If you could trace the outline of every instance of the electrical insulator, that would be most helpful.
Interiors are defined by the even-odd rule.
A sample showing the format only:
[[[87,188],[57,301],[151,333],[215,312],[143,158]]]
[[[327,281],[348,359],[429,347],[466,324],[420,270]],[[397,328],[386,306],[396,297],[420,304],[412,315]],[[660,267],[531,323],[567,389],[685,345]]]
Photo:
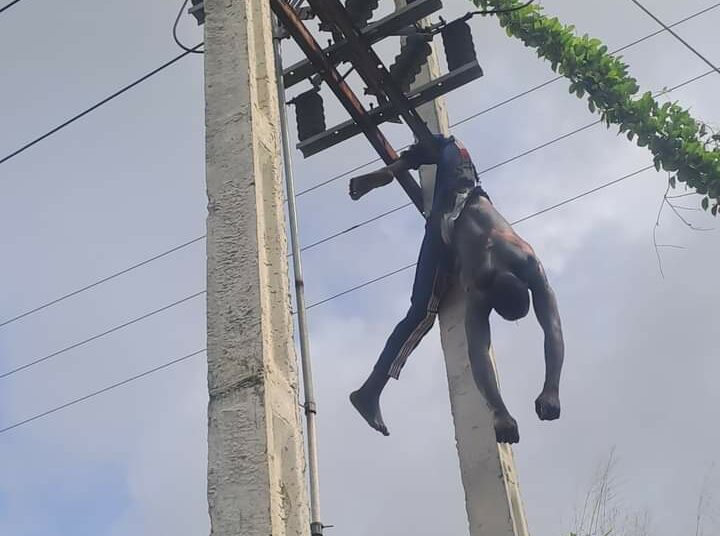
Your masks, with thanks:
[[[204,4],[204,0],[191,0],[192,6],[188,9],[188,13],[194,16],[197,20],[198,25],[204,24],[205,19]]]
[[[464,20],[459,20],[449,24],[442,29],[442,33],[443,43],[448,65],[448,70],[452,71],[459,67],[471,62],[476,61],[476,55],[470,27]]]
[[[346,0],[345,6],[348,13],[353,22],[358,26],[361,27],[365,26],[370,20],[374,11],[379,7],[379,0]]]
[[[432,48],[424,36],[411,35],[402,43],[400,53],[396,56],[395,61],[390,68],[390,74],[404,92],[408,92],[412,83],[413,83],[432,52]]]
[[[298,136],[299,141],[303,141],[326,130],[323,99],[317,90],[313,89],[296,96],[291,102],[295,107]]]

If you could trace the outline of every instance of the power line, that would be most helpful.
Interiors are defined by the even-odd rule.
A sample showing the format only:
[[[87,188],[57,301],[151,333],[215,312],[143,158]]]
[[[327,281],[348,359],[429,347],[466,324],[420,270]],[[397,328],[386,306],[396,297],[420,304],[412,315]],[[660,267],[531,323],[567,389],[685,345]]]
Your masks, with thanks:
[[[328,236],[301,248],[300,251],[304,251],[309,250],[327,242],[331,241],[343,235],[386,217],[401,210],[415,205],[411,202],[399,206],[384,212],[361,222],[353,225],[341,231]]]
[[[461,125],[485,114],[500,108],[565,78],[564,76],[557,76],[521,92],[450,124],[451,128]],[[297,197],[301,196],[347,176],[368,166],[381,160],[380,158],[374,158],[367,162],[330,178],[322,182],[298,192]],[[648,34],[631,42],[611,52],[611,54],[616,54],[631,48],[667,31],[669,31],[663,28]],[[683,18],[668,26],[668,29],[675,27],[705,14],[720,7],[720,2],[717,3]],[[399,150],[407,148],[406,146]]]
[[[0,14],[21,1],[22,0],[14,0],[12,1],[1,8],[0,9]]]
[[[84,396],[74,399],[68,402],[15,423],[0,429],[0,434],[7,432],[62,410],[120,387],[178,364],[207,351],[203,349],[180,357],[144,372],[108,386]]]
[[[181,6],[174,23],[172,30],[172,35],[175,42],[180,48],[189,53],[204,54],[204,51],[196,50],[197,47],[191,48],[187,47],[184,43],[182,43],[178,36],[178,26],[182,15],[189,0],[184,0]]]
[[[496,109],[502,107],[552,84],[566,78],[563,76],[557,76],[528,89],[480,111],[470,115],[452,124],[451,127],[458,126]],[[667,31],[671,28],[678,26],[693,19],[703,15],[719,7],[720,7],[720,1],[704,9],[690,15],[668,26],[668,30],[662,29],[655,31],[610,52],[612,54],[617,54],[640,44]]]
[[[575,135],[601,123],[599,119],[536,146],[498,163],[477,172],[479,176],[504,166],[570,137]],[[340,236],[386,217],[405,208],[412,206],[412,203],[405,203],[378,215],[315,242],[301,249],[303,251],[332,240]],[[676,90],[695,82],[712,74],[713,70],[707,72],[689,79],[677,85],[657,93],[660,95]]]
[[[720,75],[720,69],[705,56],[698,51],[697,49],[684,39],[676,32],[673,30],[637,0],[630,0],[657,23],[661,26],[693,53],[716,72]]]
[[[205,234],[180,245],[160,253],[146,260],[119,271],[88,285],[4,321],[0,322],[0,328],[46,308],[117,277],[184,248],[206,238]],[[520,98],[530,94],[564,78],[558,76],[466,117],[452,124],[451,128],[475,119],[484,114],[508,104]],[[484,174],[517,160],[594,126],[600,122],[595,121],[514,156],[502,162],[493,165],[478,172]],[[302,248],[303,251],[319,245],[384,217],[410,205],[402,205],[388,212],[372,218]],[[379,161],[378,157],[299,192],[296,197],[304,195],[349,175]],[[720,7],[720,1],[704,9],[686,17],[672,24],[668,28],[677,26]],[[615,50],[613,54],[625,50],[666,31],[662,29],[649,34]],[[709,71],[682,83],[666,91],[672,91],[694,82],[709,75],[715,71]],[[177,61],[184,54],[173,61]]]
[[[511,225],[515,225],[536,217],[576,201],[604,189],[636,176],[646,171],[654,169],[654,165],[650,165],[627,174],[586,191],[545,208],[512,222]],[[374,284],[414,267],[417,263],[415,262],[388,272],[369,281],[365,282],[309,305],[306,309],[310,309]]]
[[[188,55],[197,51],[204,44],[201,43],[190,49],[186,49],[183,53],[167,62],[144,76],[119,90],[106,98],[39,137],[1,159],[0,164],[9,160],[91,112],[151,77]],[[679,38],[672,28],[706,13],[720,6],[719,2],[682,19],[670,25],[666,25],[659,21],[664,28],[647,35],[614,51],[616,53],[636,45],[661,33],[667,31]],[[463,119],[450,126],[457,126],[474,118],[505,105],[555,82],[564,78],[560,76],[554,78]],[[318,185],[309,188],[296,194],[299,196],[343,177],[366,166],[379,161],[379,159],[374,159],[354,169],[332,178]],[[0,9],[0,13],[20,1],[14,1]],[[717,67],[705,60],[715,71],[717,71]]]
[[[125,86],[88,108],[72,117],[49,131],[19,148],[1,159],[0,164],[4,163],[49,137],[109,102],[120,96],[131,89],[152,77],[174,64],[191,53],[186,51],[161,65],[136,80]],[[202,45],[202,43],[193,48],[196,49]]]
[[[77,295],[143,266],[183,249],[205,238],[206,234],[169,249],[148,258],[130,266],[93,282],[85,286],[70,292],[17,315],[4,321],[0,322],[0,328],[45,309],[60,302]]]
[[[205,352],[206,348],[186,355],[144,372],[126,379],[94,392],[38,414],[0,429],[0,434],[4,433],[79,403],[167,368]],[[587,191],[529,215],[511,223],[515,225],[570,203],[596,192],[654,168],[654,166],[648,166]],[[328,302],[372,285],[414,267],[417,263],[411,263],[363,283],[307,306],[309,309],[319,306]]]
[[[207,293],[203,290],[145,314],[113,327],[105,331],[63,348],[52,353],[36,359],[10,370],[0,374],[0,379],[8,377],[38,364],[49,360],[69,351],[77,348],[94,341],[132,325],[187,302]]]
[[[77,290],[0,323],[0,327],[2,327],[80,293],[154,261],[206,238],[205,234],[180,245],[160,253],[141,262],[108,276]],[[594,121],[516,155],[510,158],[479,171],[479,175],[487,173],[531,154],[597,125],[601,121]],[[329,236],[303,247],[300,251],[306,251],[357,229],[386,217],[411,205],[406,203]],[[693,77],[658,94],[674,91],[713,74],[712,70]],[[355,172],[370,163],[355,168],[345,173],[345,175]],[[315,186],[319,187],[323,184]]]

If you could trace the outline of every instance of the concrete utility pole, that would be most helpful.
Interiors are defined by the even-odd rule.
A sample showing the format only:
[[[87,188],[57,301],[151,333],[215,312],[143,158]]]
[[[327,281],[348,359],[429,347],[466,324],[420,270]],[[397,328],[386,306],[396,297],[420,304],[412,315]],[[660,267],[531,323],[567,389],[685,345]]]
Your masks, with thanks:
[[[511,445],[501,445],[496,442],[492,417],[489,407],[474,382],[469,362],[467,341],[465,331],[465,302],[461,291],[455,281],[441,304],[439,315],[442,347],[445,358],[461,475],[465,494],[470,536],[529,536]],[[449,121],[443,96],[418,108],[420,115],[434,133],[449,134]],[[420,175],[426,214],[431,207],[435,178],[435,166],[421,166]],[[441,75],[434,44],[433,51],[412,87],[424,84]],[[396,7],[400,8],[406,4],[403,0],[395,0]]]
[[[307,536],[310,527],[305,480],[302,430],[298,402],[298,386],[290,310],[286,240],[278,131],[279,117],[276,89],[270,6],[268,0],[205,0],[205,75],[208,210],[207,229],[207,299],[209,408],[208,497],[212,536]]]

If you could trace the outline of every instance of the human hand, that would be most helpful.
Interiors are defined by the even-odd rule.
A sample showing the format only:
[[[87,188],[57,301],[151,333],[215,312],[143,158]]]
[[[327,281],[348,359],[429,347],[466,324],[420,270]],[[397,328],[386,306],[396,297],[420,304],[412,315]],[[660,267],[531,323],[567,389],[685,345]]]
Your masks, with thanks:
[[[556,390],[547,389],[543,389],[542,393],[538,397],[535,402],[535,406],[536,412],[540,420],[545,420],[547,421],[559,419],[561,410],[560,406],[559,395]]]

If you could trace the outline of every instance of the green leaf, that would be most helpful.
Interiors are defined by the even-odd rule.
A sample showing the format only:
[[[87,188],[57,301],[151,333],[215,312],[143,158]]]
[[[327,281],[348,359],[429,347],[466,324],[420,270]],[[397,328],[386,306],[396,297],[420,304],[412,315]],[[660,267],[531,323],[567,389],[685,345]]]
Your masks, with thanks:
[[[587,106],[591,113],[600,112],[602,122],[608,126],[615,124],[628,139],[652,152],[655,169],[675,172],[669,180],[672,187],[679,181],[687,184],[703,197],[703,204],[707,211],[713,199],[714,216],[720,211],[720,133],[716,133],[708,126],[692,117],[690,113],[676,102],[658,102],[651,92],[639,93],[640,89],[636,79],[630,76],[628,66],[619,55],[613,57],[602,42],[592,37],[576,35],[574,27],[563,25],[558,19],[545,16],[540,6],[536,5],[496,18],[509,36],[516,36],[528,47],[534,48],[538,57],[548,61],[552,69],[570,81],[568,92],[582,98],[588,93]],[[518,7],[522,0],[473,0],[484,9]]]
[[[709,199],[708,197],[704,197],[702,200],[701,205],[704,210],[707,210],[709,206]]]

